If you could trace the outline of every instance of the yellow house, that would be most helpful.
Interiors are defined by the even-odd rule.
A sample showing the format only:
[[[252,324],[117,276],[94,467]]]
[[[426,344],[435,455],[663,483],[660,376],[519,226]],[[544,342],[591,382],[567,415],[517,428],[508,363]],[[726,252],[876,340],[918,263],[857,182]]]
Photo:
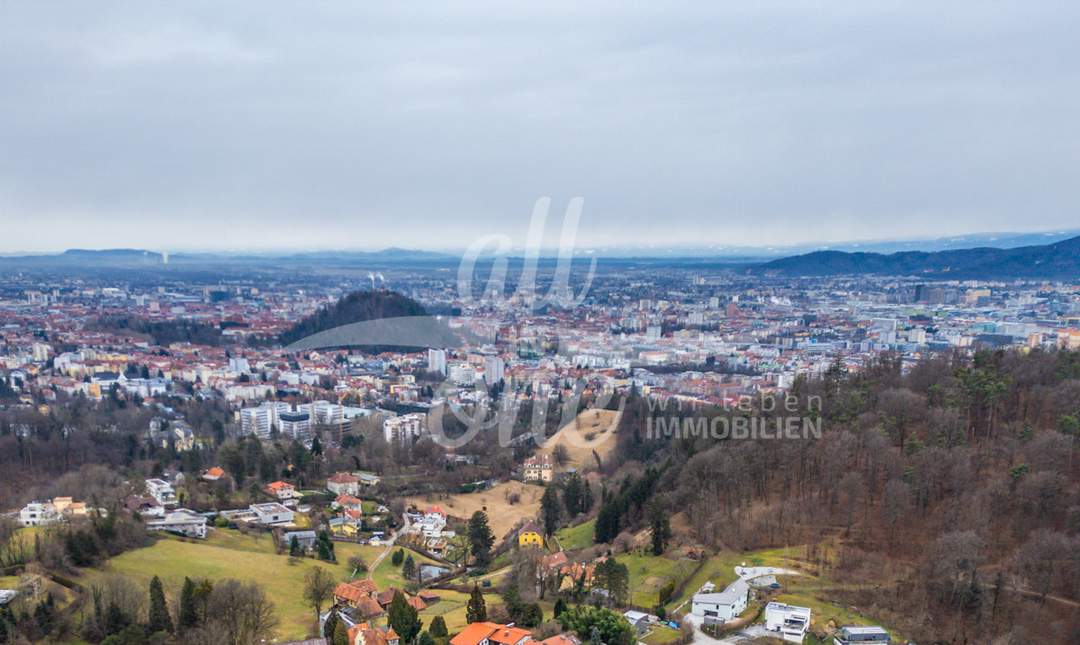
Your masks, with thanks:
[[[529,522],[520,529],[518,535],[519,547],[543,547],[544,542],[543,537],[538,527],[534,523]]]

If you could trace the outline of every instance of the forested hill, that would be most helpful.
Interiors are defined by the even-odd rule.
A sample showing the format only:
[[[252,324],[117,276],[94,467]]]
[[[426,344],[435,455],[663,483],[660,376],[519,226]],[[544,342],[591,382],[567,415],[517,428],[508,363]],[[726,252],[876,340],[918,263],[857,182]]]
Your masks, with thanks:
[[[903,252],[888,254],[821,251],[779,259],[757,266],[755,272],[808,276],[852,274],[913,275],[936,279],[1001,278],[1038,278],[1067,279],[1080,277],[1080,236],[1051,244],[1004,249],[988,247],[934,252]]]
[[[287,345],[316,333],[353,323],[378,319],[411,316],[427,316],[427,312],[421,304],[396,292],[384,290],[375,291],[358,291],[349,294],[333,305],[322,308],[313,314],[303,319],[279,336],[282,344]]]

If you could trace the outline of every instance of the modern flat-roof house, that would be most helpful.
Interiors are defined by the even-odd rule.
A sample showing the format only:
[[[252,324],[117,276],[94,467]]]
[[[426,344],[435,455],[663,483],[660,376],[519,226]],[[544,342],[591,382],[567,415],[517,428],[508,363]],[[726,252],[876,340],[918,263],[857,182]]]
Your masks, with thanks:
[[[891,645],[891,638],[888,632],[883,628],[879,626],[843,626],[834,634],[833,645],[853,645],[857,644],[861,645],[865,644],[880,645]]]
[[[765,628],[769,631],[778,633],[779,637],[788,642],[801,643],[810,626],[811,614],[811,609],[777,602],[770,602],[765,608]]]
[[[694,595],[692,601],[692,615],[704,618],[704,624],[710,624],[729,621],[737,617],[746,609],[749,596],[750,588],[747,582],[740,577],[721,592],[712,591],[711,585],[704,586],[701,592]]]
[[[146,520],[146,529],[151,532],[162,531],[202,539],[207,537],[207,518],[188,509],[177,509],[165,513],[163,517]]]
[[[256,515],[257,520],[260,524],[267,525],[272,525],[291,524],[294,520],[294,512],[290,509],[279,503],[273,502],[268,503],[252,504],[249,509]]]
[[[147,479],[145,482],[147,493],[163,506],[173,505],[177,503],[175,491],[170,483],[161,479]]]

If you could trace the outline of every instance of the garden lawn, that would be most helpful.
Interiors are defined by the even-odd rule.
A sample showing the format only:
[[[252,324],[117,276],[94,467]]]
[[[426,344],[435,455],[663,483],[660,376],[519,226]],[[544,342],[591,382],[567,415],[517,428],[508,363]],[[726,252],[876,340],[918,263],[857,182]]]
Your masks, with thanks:
[[[404,552],[406,557],[412,555],[417,568],[424,564],[432,564],[440,566],[446,566],[419,553],[403,547],[394,546],[390,554],[386,556],[372,574],[372,578],[380,590],[384,590],[390,587],[404,588],[407,583],[401,572],[402,566],[393,564],[392,559],[393,552],[401,548]],[[385,547],[360,546],[361,553],[366,563],[370,564]]]
[[[467,624],[467,605],[469,598],[469,594],[452,590],[436,590],[429,590],[438,594],[443,599],[431,605],[418,614],[423,621],[423,629],[428,629],[434,616],[442,616],[447,625],[447,629],[451,635],[464,629]],[[503,603],[497,594],[484,594],[485,601],[488,612],[494,607]]]
[[[659,591],[671,580],[676,587],[694,571],[697,563],[688,559],[673,559],[668,557],[637,554],[623,554],[616,557],[617,561],[627,566],[630,577],[629,587],[631,604],[650,611],[659,603]]]

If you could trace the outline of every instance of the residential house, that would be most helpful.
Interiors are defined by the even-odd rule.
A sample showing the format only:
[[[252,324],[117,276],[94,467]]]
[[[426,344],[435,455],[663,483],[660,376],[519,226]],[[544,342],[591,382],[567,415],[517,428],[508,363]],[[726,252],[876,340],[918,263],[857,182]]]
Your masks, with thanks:
[[[133,513],[139,513],[140,516],[147,517],[163,517],[165,513],[165,509],[155,498],[148,496],[131,495],[126,498],[124,502],[127,509]]]
[[[256,520],[261,524],[268,526],[291,524],[294,520],[294,512],[290,509],[281,504],[274,502],[253,504],[249,508],[255,515]]]
[[[215,466],[208,469],[202,474],[201,478],[206,481],[213,482],[217,481],[223,478],[226,474],[223,468]]]
[[[146,520],[146,528],[148,532],[155,532],[159,531],[172,533],[194,538],[205,539],[207,535],[207,518],[193,511],[181,508],[166,512],[162,517]]]
[[[558,634],[542,641],[540,641],[540,645],[579,645],[582,643],[575,635],[568,633]]]
[[[349,645],[399,645],[400,638],[392,627],[374,627],[367,623],[361,623],[350,628],[348,632]]]
[[[385,612],[377,600],[377,589],[373,581],[365,579],[338,584],[334,590],[334,596],[335,602],[351,608],[362,618],[367,619],[378,617]]]
[[[811,618],[811,609],[777,602],[770,602],[765,608],[765,628],[769,631],[778,633],[780,638],[788,642],[801,643],[810,626]]]
[[[153,478],[145,480],[145,485],[147,493],[155,499],[161,506],[168,506],[177,504],[177,498],[174,490],[171,484],[165,480]]]
[[[419,522],[417,528],[425,537],[440,537],[447,522],[447,516],[440,506],[435,505],[427,508]]]
[[[523,471],[523,479],[527,482],[551,482],[554,475],[554,469],[551,457],[549,454],[544,453],[527,458],[524,462]]]
[[[693,596],[691,613],[695,616],[703,617],[706,625],[734,620],[746,609],[749,598],[750,588],[745,580],[738,578],[721,592],[715,592],[712,583],[703,586],[701,591]]]
[[[877,645],[890,645],[892,641],[888,632],[883,628],[879,626],[843,626],[834,635],[833,641],[834,645],[862,645],[866,644]]]
[[[636,631],[639,636],[645,633],[648,629],[650,621],[650,616],[646,613],[634,610],[629,610],[623,613],[624,617]]]
[[[265,490],[266,492],[281,501],[290,500],[296,497],[295,487],[290,483],[282,481],[275,481],[266,485]]]
[[[531,632],[511,625],[504,625],[488,622],[476,622],[469,625],[450,640],[450,645],[521,645],[531,639]]]
[[[356,472],[355,474],[360,481],[361,485],[368,487],[372,487],[378,485],[381,480],[377,474],[364,471]]]
[[[533,522],[528,522],[518,531],[518,542],[520,547],[543,547],[544,543],[543,536],[538,526]]]
[[[56,523],[62,521],[62,516],[56,510],[50,502],[44,502],[32,501],[20,510],[18,518],[18,522],[22,527],[40,526],[44,526]]]
[[[337,495],[350,495],[354,496],[359,494],[360,482],[360,478],[349,473],[339,472],[329,477],[327,480],[326,488],[331,492]]]

